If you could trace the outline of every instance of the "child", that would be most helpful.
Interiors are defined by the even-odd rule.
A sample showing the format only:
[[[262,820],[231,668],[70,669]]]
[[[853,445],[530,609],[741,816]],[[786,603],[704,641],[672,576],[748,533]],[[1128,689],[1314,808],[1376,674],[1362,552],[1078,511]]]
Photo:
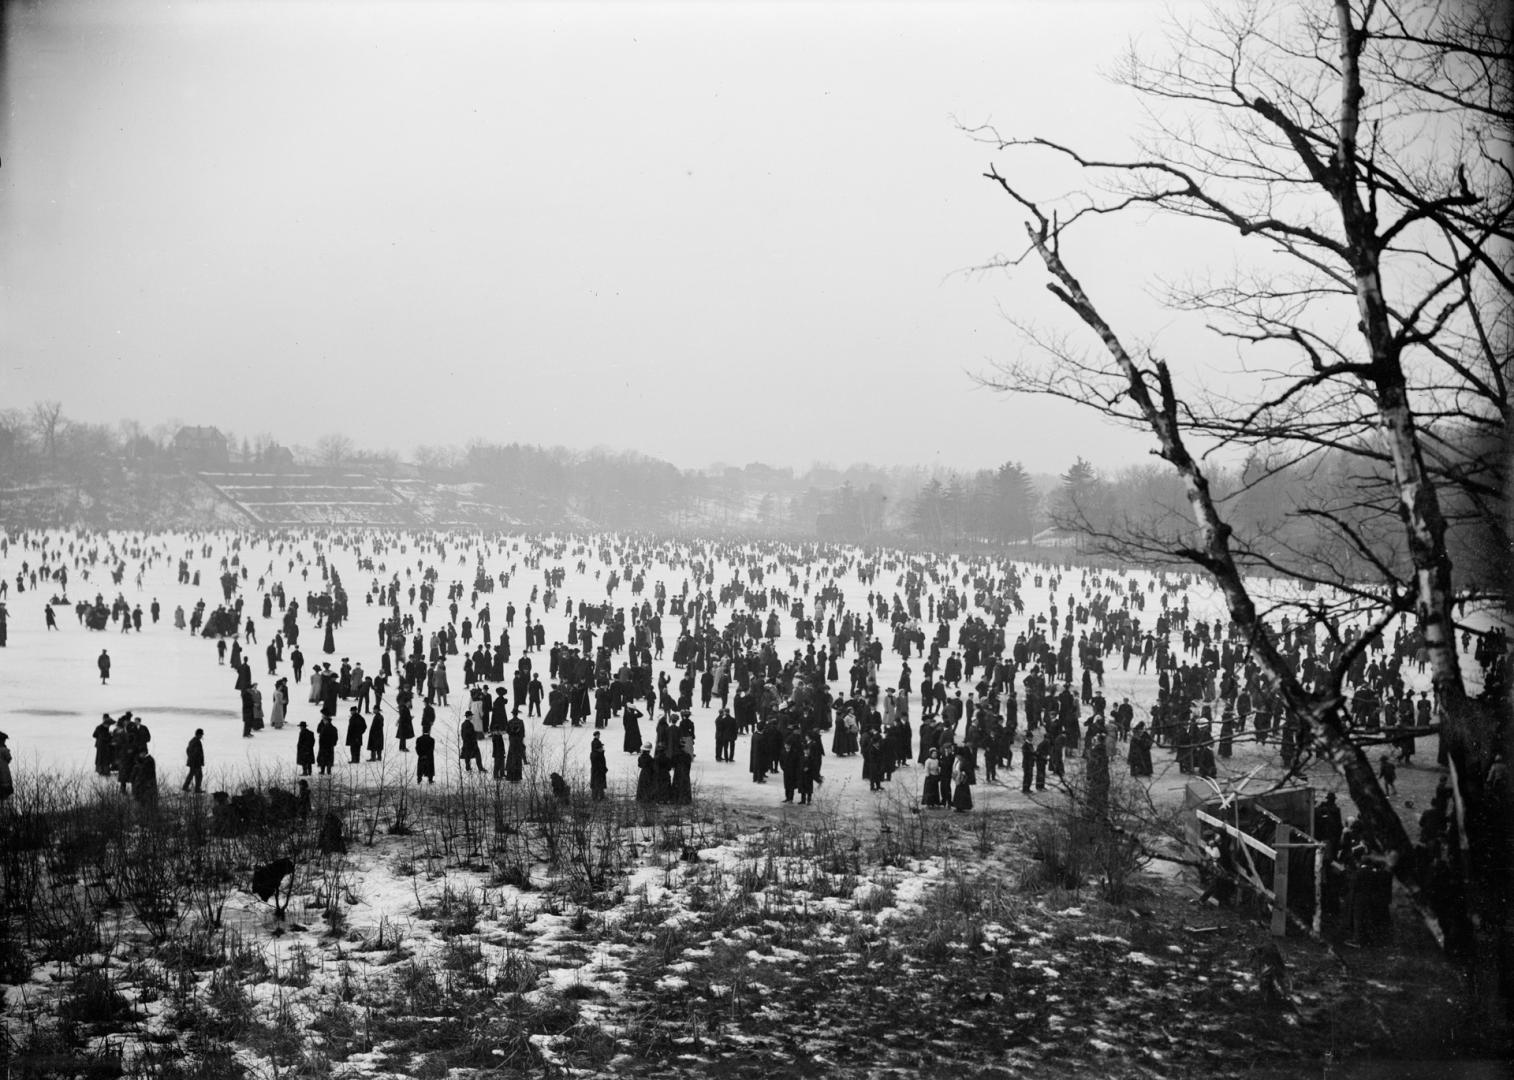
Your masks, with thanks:
[[[1396,796],[1396,766],[1387,754],[1382,754],[1380,758],[1378,775],[1382,782],[1385,794],[1389,796]]]

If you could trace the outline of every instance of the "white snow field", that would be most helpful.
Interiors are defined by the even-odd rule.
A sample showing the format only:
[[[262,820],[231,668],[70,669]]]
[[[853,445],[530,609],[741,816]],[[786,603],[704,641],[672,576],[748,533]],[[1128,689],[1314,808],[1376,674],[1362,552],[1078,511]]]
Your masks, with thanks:
[[[258,776],[263,782],[292,782],[298,721],[317,722],[318,707],[308,702],[309,665],[349,658],[371,675],[379,670],[378,622],[386,610],[367,602],[370,586],[399,574],[402,611],[410,610],[407,587],[420,584],[424,566],[438,569],[437,602],[420,628],[428,634],[448,622],[446,588],[459,580],[470,592],[479,551],[490,574],[510,573],[509,588],[478,596],[490,605],[497,642],[508,602],[518,609],[509,668],[520,654],[525,610],[544,623],[548,647],[568,637],[567,601],[603,602],[610,569],[643,568],[647,600],[660,580],[670,596],[696,588],[689,565],[666,562],[694,550],[715,557],[714,590],[739,574],[728,555],[760,556],[766,583],[803,598],[833,581],[843,589],[849,610],[867,612],[869,591],[894,596],[909,555],[888,553],[872,586],[858,581],[859,549],[826,549],[842,556],[778,567],[782,546],[729,547],[700,543],[659,547],[657,559],[643,564],[615,538],[381,534],[337,531],[270,536],[248,534],[29,533],[34,544],[46,537],[49,552],[67,551],[69,601],[124,598],[144,610],[142,632],[87,630],[69,607],[57,607],[58,630],[45,628],[45,602],[61,589],[52,581],[18,592],[16,574],[39,564],[38,549],[13,541],[0,561],[0,575],[8,582],[9,642],[0,652],[0,729],[8,733],[16,771],[93,772],[92,730],[103,714],[135,713],[149,726],[163,790],[175,793],[183,776],[183,748],[197,727],[204,728],[207,790],[235,790],[240,777]],[[306,657],[305,683],[290,686],[289,725],[244,739],[233,669],[218,664],[215,640],[173,628],[175,608],[189,614],[200,599],[211,612],[222,600],[219,578],[234,541],[249,576],[240,583],[246,611],[257,623],[257,643],[245,645],[267,709],[272,688],[263,649],[282,623],[279,606],[264,620],[258,579],[300,601],[300,645]],[[748,737],[741,736],[732,764],[713,761],[713,708],[701,709],[696,691],[693,715],[698,733],[693,777],[698,795],[743,804],[779,804],[782,785],[755,785],[747,769]],[[592,726],[553,728],[528,720],[528,742],[553,770],[586,775]],[[306,594],[323,592],[319,554],[326,555],[348,591],[352,617],[335,632],[335,654],[321,653],[323,634],[306,609]],[[839,801],[851,813],[879,799],[860,778],[860,759],[827,757],[816,804]],[[454,768],[462,703],[462,655],[449,658],[450,706],[437,709],[437,769]],[[1105,690],[1111,706],[1128,694],[1141,721],[1156,695],[1156,673],[1121,672],[1118,655],[1110,657]],[[1017,767],[974,790],[978,809],[1010,808],[1047,795],[1021,795]],[[337,771],[372,775],[414,767],[393,743],[393,682],[390,682],[386,763],[351,765],[339,745]],[[620,718],[603,731],[613,787],[636,778],[636,757],[623,753]],[[1049,589],[1033,585],[1035,565],[1025,575],[1025,612],[1008,620],[1008,641],[1050,605]],[[1064,607],[1069,592],[1081,598],[1116,573],[1066,570],[1055,600]],[[1208,618],[1225,618],[1217,592],[1197,578],[1182,590],[1193,610]],[[960,593],[970,560],[944,557],[926,564],[941,575],[938,596],[954,581]],[[1220,768],[1238,776],[1276,757],[1238,742],[1236,756]],[[671,664],[679,619],[664,616],[666,651],[655,670],[670,672],[675,690],[681,673]],[[565,572],[554,611],[530,596],[557,567]],[[1168,753],[1158,750],[1156,788],[1175,791],[1183,785]],[[780,658],[804,647],[786,613],[777,645]],[[878,685],[896,685],[902,661],[886,644]],[[909,714],[917,727],[922,659],[917,653],[911,663],[916,689]],[[892,785],[919,790],[919,766],[897,772]],[[176,582],[180,557],[201,576],[199,587]],[[109,682],[102,685],[95,662],[103,648],[113,660]],[[1141,625],[1150,626],[1159,612],[1159,591],[1149,594]],[[128,567],[120,586],[113,584],[109,568],[117,557]],[[633,603],[625,581],[611,598],[618,607]],[[562,544],[562,557],[542,556],[534,569],[526,560]],[[549,690],[544,651],[532,659]],[[848,652],[832,690],[845,690]],[[610,566],[598,554],[606,542],[617,552]],[[147,612],[156,598],[163,614],[154,626]],[[457,617],[474,616],[465,590]],[[1152,577],[1145,571],[1128,571],[1145,589]],[[1415,690],[1427,684],[1427,676],[1409,673]],[[372,558],[373,571],[358,570],[359,558]],[[278,675],[289,677],[288,649]],[[723,627],[731,610],[722,606],[717,621]]]

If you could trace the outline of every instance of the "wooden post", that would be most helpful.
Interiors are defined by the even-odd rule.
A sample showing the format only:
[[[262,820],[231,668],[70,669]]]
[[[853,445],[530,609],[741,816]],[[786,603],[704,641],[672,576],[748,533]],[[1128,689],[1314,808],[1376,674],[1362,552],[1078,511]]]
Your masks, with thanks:
[[[1274,901],[1271,924],[1271,935],[1276,936],[1286,936],[1287,931],[1289,860],[1293,827],[1284,823],[1278,825],[1282,834],[1274,855],[1273,891]]]
[[[1311,925],[1311,931],[1317,939],[1322,931],[1322,894],[1324,870],[1323,854],[1325,849],[1314,832],[1315,812],[1315,789],[1311,786],[1308,790],[1309,807],[1307,821],[1307,838],[1316,845],[1313,850],[1313,880],[1314,892]]]

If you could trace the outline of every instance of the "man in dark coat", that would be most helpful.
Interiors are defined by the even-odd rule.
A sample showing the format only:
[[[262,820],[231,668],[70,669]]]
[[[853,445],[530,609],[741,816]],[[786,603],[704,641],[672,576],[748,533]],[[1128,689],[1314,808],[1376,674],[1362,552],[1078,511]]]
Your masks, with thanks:
[[[414,730],[411,709],[411,697],[407,690],[399,695],[397,706],[397,714],[395,735],[400,753],[408,752],[407,741],[414,738]]]
[[[1137,724],[1131,736],[1127,757],[1131,775],[1139,777],[1153,775],[1153,768],[1151,754],[1153,739],[1144,722]]]
[[[201,793],[203,789],[204,750],[202,741],[204,729],[196,729],[195,734],[186,747],[186,765],[188,772],[181,789],[183,791],[189,791],[192,783],[195,794]]]
[[[883,786],[882,782],[883,766],[883,749],[880,738],[876,732],[868,730],[861,733],[859,745],[862,761],[862,779],[869,781],[869,791],[881,791]]]
[[[689,716],[685,713],[676,729],[670,731],[669,746],[673,772],[672,787],[672,798],[675,803],[687,804],[692,801],[691,773],[695,738],[693,723]]]
[[[465,771],[472,773],[475,762],[480,772],[484,769],[481,751],[478,738],[478,731],[469,718],[465,717],[460,726],[459,760],[465,764]]]
[[[1090,737],[1088,749],[1087,781],[1089,809],[1091,815],[1097,819],[1104,819],[1108,814],[1110,790],[1110,776],[1108,751],[1104,734],[1100,731]]]
[[[1200,777],[1214,779],[1217,775],[1217,763],[1211,743],[1201,735],[1201,740],[1194,748],[1192,754],[1192,761],[1194,770]]]
[[[1324,859],[1327,864],[1334,860],[1339,848],[1344,830],[1341,812],[1333,792],[1326,794],[1323,801],[1314,811],[1314,839],[1324,845]]]
[[[255,728],[255,699],[250,686],[240,689],[240,695],[244,738],[252,738]]]
[[[602,801],[606,795],[608,771],[604,748],[598,730],[592,737],[590,753],[590,778],[591,800]]]
[[[822,782],[823,748],[817,734],[809,733],[803,737],[802,744],[804,761],[799,782],[800,801],[804,804],[812,804],[815,787]]]
[[[112,720],[109,714],[102,714],[102,720],[93,731],[93,738],[95,746],[95,769],[99,775],[108,776],[114,768],[114,750],[112,744]]]
[[[385,740],[384,719],[382,711],[376,708],[371,722],[368,727],[367,740],[367,748],[369,752],[369,761],[382,761]]]
[[[512,680],[513,698],[514,704],[512,714],[519,715],[521,707],[525,704],[529,689],[530,676],[527,670],[523,668],[517,668]],[[636,750],[639,751],[639,742]]]
[[[749,764],[754,783],[764,783],[773,763],[769,753],[769,728],[775,726],[770,723],[753,732],[749,749]]]
[[[792,803],[805,766],[805,757],[803,745],[798,736],[794,735],[784,745],[780,761],[785,793],[783,802]]]
[[[1129,738],[1132,725],[1134,712],[1128,697],[1125,697],[1120,704],[1116,706],[1112,714],[1115,729],[1119,738],[1124,739]]]
[[[730,710],[722,706],[715,720],[715,761],[733,761],[736,738],[736,721]]]
[[[1035,757],[1036,790],[1044,790],[1046,786],[1046,772],[1053,755],[1053,741],[1049,729],[1043,729],[1040,743],[1036,746]]]
[[[111,659],[106,650],[103,649],[97,661],[97,666],[101,679],[102,685],[107,684],[111,669]]]
[[[315,762],[315,734],[308,727],[307,722],[301,720],[297,737],[296,754],[296,763],[301,771],[301,775],[307,776],[311,775],[311,769]]]
[[[367,722],[356,707],[350,709],[345,742],[349,749],[351,763],[359,763],[364,740],[364,734],[367,729]]]
[[[415,742],[417,777],[418,784],[424,780],[430,783],[435,784],[435,740],[428,731],[423,731]]]
[[[938,758],[940,769],[937,781],[940,800],[943,807],[952,806],[953,786],[953,770],[956,753],[956,745],[950,738],[950,729],[945,729],[942,740],[938,742]]]
[[[329,664],[323,665],[325,675],[321,681],[321,712],[325,715],[334,717],[337,713],[338,690],[339,690],[337,677],[329,669]]]
[[[335,749],[339,740],[339,733],[331,717],[322,715],[317,728],[317,739],[318,749],[316,763],[321,775],[330,775],[334,763]]]

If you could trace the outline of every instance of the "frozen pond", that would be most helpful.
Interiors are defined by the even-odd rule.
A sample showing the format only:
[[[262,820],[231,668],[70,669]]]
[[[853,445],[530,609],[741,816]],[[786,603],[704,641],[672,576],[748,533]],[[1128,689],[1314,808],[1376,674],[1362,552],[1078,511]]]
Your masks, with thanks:
[[[448,622],[446,588],[456,580],[465,586],[457,617],[478,619],[469,597],[479,554],[492,578],[509,573],[509,586],[478,597],[490,606],[497,643],[508,603],[518,609],[509,669],[521,653],[525,609],[544,625],[547,647],[568,637],[567,601],[603,602],[609,573],[642,559],[649,547],[630,554],[612,538],[480,538],[441,536],[445,556],[425,539],[357,533],[330,546],[317,534],[281,539],[248,534],[109,534],[80,541],[72,534],[51,533],[48,552],[67,551],[70,601],[121,597],[144,612],[142,631],[92,631],[81,624],[71,607],[56,607],[58,629],[47,630],[43,610],[57,583],[17,592],[16,577],[24,563],[36,567],[39,550],[12,543],[0,566],[8,583],[9,645],[0,651],[0,728],[9,733],[17,773],[41,769],[92,774],[92,732],[102,715],[131,711],[148,725],[164,791],[176,790],[183,776],[183,748],[197,727],[204,728],[208,783],[212,791],[252,774],[286,783],[293,779],[297,723],[318,721],[318,706],[308,701],[309,665],[348,657],[373,675],[379,670],[379,622],[387,610],[369,602],[370,587],[399,575],[401,612],[413,613],[427,635]],[[263,650],[282,624],[279,606],[262,618],[263,592],[282,582],[288,598],[300,601],[300,644],[308,665],[304,683],[291,684],[289,726],[243,738],[234,669],[218,662],[216,641],[174,627],[175,608],[220,604],[222,563],[237,538],[246,575],[241,594],[257,628],[257,643],[244,645],[267,706],[273,683]],[[738,575],[748,581],[748,559],[763,551],[764,583],[787,591],[814,612],[814,594],[834,581],[852,611],[868,611],[868,593],[900,594],[901,556],[887,556],[875,582],[863,583],[857,570],[871,559],[846,548],[847,557],[776,566],[777,547],[673,546],[635,564],[644,574],[647,601],[660,581],[671,596],[696,588],[689,562],[669,563],[681,551],[711,560],[715,591]],[[697,734],[693,780],[702,796],[766,805],[780,802],[781,784],[755,785],[747,768],[748,736],[739,738],[734,763],[714,762],[713,720],[718,702],[701,709],[696,690],[693,713]],[[586,774],[591,726],[553,728],[528,720],[528,741],[549,768]],[[324,592],[318,546],[348,590],[351,616],[334,634],[335,654],[322,653],[323,635],[306,609],[306,594]],[[878,799],[860,778],[860,759],[827,757],[817,803],[836,802],[853,812]],[[438,771],[456,767],[463,692],[462,654],[449,658],[450,706],[437,708]],[[1156,674],[1121,670],[1118,653],[1109,658],[1105,692],[1112,706],[1128,694],[1141,721],[1156,696]],[[396,750],[392,682],[387,696],[387,763],[351,765],[339,745],[336,772],[376,780],[381,769],[413,775],[413,762]],[[1053,601],[1048,587],[1034,585],[1036,566],[1023,569],[1025,611],[1008,619],[1008,642]],[[622,727],[618,715],[604,732],[612,786],[635,781],[636,758],[622,752]],[[1024,805],[1015,766],[996,786],[980,782],[974,796],[980,809]],[[408,594],[427,566],[438,570],[437,601],[423,623]],[[1059,605],[1114,575],[1073,569],[1056,590]],[[1199,616],[1224,618],[1215,590],[1194,582],[1181,593]],[[664,616],[665,654],[653,667],[670,675],[675,693],[681,673],[671,662],[680,620]],[[929,588],[940,597],[951,582],[962,592],[967,560],[931,563],[941,580]],[[782,659],[803,648],[793,619],[782,614],[777,649]],[[1243,743],[1224,768],[1244,774],[1264,759],[1262,753]],[[886,642],[878,685],[897,685],[902,660]],[[1166,751],[1159,751],[1157,786],[1177,790],[1182,780]],[[548,573],[564,574],[555,609],[544,612],[539,594]],[[905,798],[919,792],[920,767],[898,771],[892,783]],[[122,583],[113,584],[107,554],[112,543],[127,565]],[[921,656],[910,662],[916,689],[910,713],[918,732]],[[1148,592],[1141,625],[1150,626],[1159,612],[1158,592]],[[103,648],[112,659],[110,680],[102,686],[96,664]],[[177,567],[182,557],[201,584],[179,584]],[[610,599],[619,607],[634,602],[624,581]],[[847,687],[848,651],[831,692]],[[598,555],[604,543],[618,544],[609,565]],[[532,657],[547,686],[547,654]],[[1428,682],[1410,667],[1407,678],[1417,690]],[[1152,576],[1138,571],[1128,575],[1147,590]],[[732,608],[721,606],[716,625],[724,627]],[[154,624],[148,611],[156,599],[161,618]],[[290,676],[287,648],[278,675]],[[373,570],[359,569],[360,558],[372,559]],[[335,719],[344,730],[346,701]],[[561,556],[540,553],[561,544]],[[655,726],[642,719],[646,738]]]

